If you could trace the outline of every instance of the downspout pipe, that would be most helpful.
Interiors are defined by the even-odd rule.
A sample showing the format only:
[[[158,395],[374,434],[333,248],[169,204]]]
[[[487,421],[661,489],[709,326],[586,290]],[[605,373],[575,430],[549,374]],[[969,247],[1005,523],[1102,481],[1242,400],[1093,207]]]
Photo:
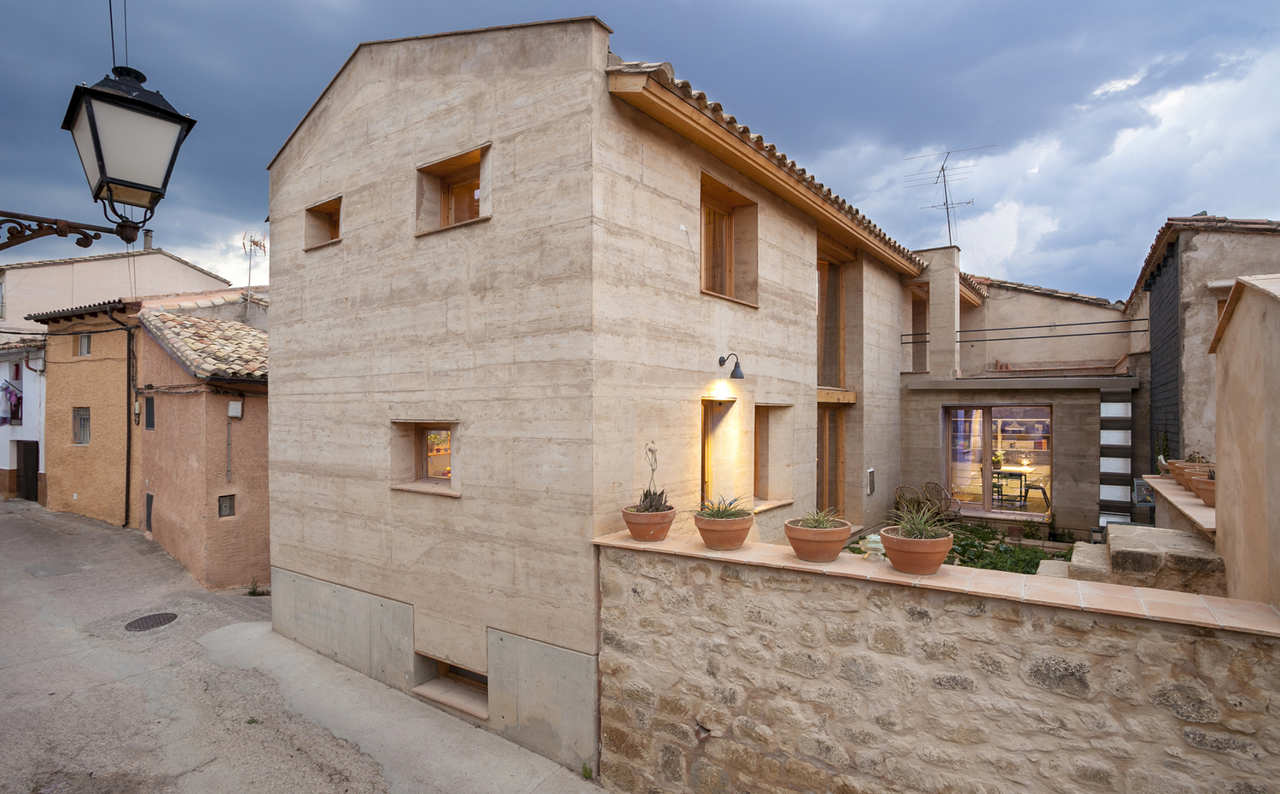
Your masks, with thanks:
[[[126,333],[126,449],[124,495],[124,521],[122,526],[128,528],[130,519],[131,493],[131,474],[132,452],[133,408],[135,387],[134,380],[134,327],[130,326],[116,318],[110,310],[107,315],[111,320],[123,328]]]

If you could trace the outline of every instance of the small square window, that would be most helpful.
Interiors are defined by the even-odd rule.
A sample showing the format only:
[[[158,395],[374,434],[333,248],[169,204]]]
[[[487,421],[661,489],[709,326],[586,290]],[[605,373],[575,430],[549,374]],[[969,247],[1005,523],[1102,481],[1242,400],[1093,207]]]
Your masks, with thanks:
[[[153,396],[144,397],[145,429],[151,430],[155,430],[155,405]]]
[[[456,498],[460,497],[459,482],[455,468],[458,424],[454,422],[420,422],[393,420],[390,444],[392,489],[437,494]]]
[[[313,206],[306,210],[304,242],[304,249],[315,248],[340,239],[341,225],[341,196],[329,200]]]
[[[75,356],[91,356],[92,334],[78,334],[75,339],[76,345]]]
[[[235,515],[235,495],[223,495],[218,497],[218,517],[229,517]]]
[[[758,300],[757,267],[758,246],[757,237],[758,220],[757,205],[749,199],[703,173],[701,187],[701,235],[702,291],[711,294],[755,306]]]
[[[90,409],[87,407],[73,407],[72,416],[73,444],[80,445],[86,445],[90,443]]]
[[[489,210],[488,144],[472,150],[440,161],[419,167],[417,221],[417,233],[422,234],[487,217]]]

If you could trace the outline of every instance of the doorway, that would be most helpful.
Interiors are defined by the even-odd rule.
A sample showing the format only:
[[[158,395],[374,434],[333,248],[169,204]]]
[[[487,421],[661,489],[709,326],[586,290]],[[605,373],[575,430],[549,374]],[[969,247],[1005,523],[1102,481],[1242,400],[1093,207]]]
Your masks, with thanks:
[[[20,498],[31,501],[38,501],[39,486],[38,481],[39,459],[39,443],[34,441],[17,441],[18,473],[17,494]]]

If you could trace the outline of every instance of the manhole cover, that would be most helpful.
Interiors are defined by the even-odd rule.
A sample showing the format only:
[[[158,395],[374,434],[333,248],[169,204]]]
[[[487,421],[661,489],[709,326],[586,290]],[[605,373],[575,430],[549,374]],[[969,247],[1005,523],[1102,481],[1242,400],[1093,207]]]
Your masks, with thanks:
[[[129,622],[125,626],[125,630],[134,632],[145,631],[157,628],[168,624],[176,620],[177,616],[175,613],[165,612],[146,615]]]

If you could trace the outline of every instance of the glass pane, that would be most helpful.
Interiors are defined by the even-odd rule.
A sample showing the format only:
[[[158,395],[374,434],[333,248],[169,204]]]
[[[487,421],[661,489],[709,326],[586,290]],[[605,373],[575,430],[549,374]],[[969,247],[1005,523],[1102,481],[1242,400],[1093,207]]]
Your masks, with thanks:
[[[432,429],[425,431],[423,450],[424,458],[423,470],[427,478],[446,479],[451,478],[451,431],[447,429]]]
[[[1049,512],[1051,503],[1051,414],[1049,406],[1014,406],[992,408],[991,431],[993,442],[992,467],[992,489],[993,507],[1000,509],[1044,513]]]
[[[949,488],[956,499],[962,502],[979,505],[983,505],[983,484],[982,480],[983,458],[983,433],[984,411],[980,409],[958,408],[948,410],[949,464]]]
[[[479,180],[475,179],[450,186],[451,223],[458,223],[474,219],[479,216],[478,206]]]
[[[98,100],[91,99],[107,178],[129,181],[158,191],[164,187],[165,177],[181,131],[177,123],[144,113],[135,112]],[[116,196],[119,201],[121,194],[118,190]]]

